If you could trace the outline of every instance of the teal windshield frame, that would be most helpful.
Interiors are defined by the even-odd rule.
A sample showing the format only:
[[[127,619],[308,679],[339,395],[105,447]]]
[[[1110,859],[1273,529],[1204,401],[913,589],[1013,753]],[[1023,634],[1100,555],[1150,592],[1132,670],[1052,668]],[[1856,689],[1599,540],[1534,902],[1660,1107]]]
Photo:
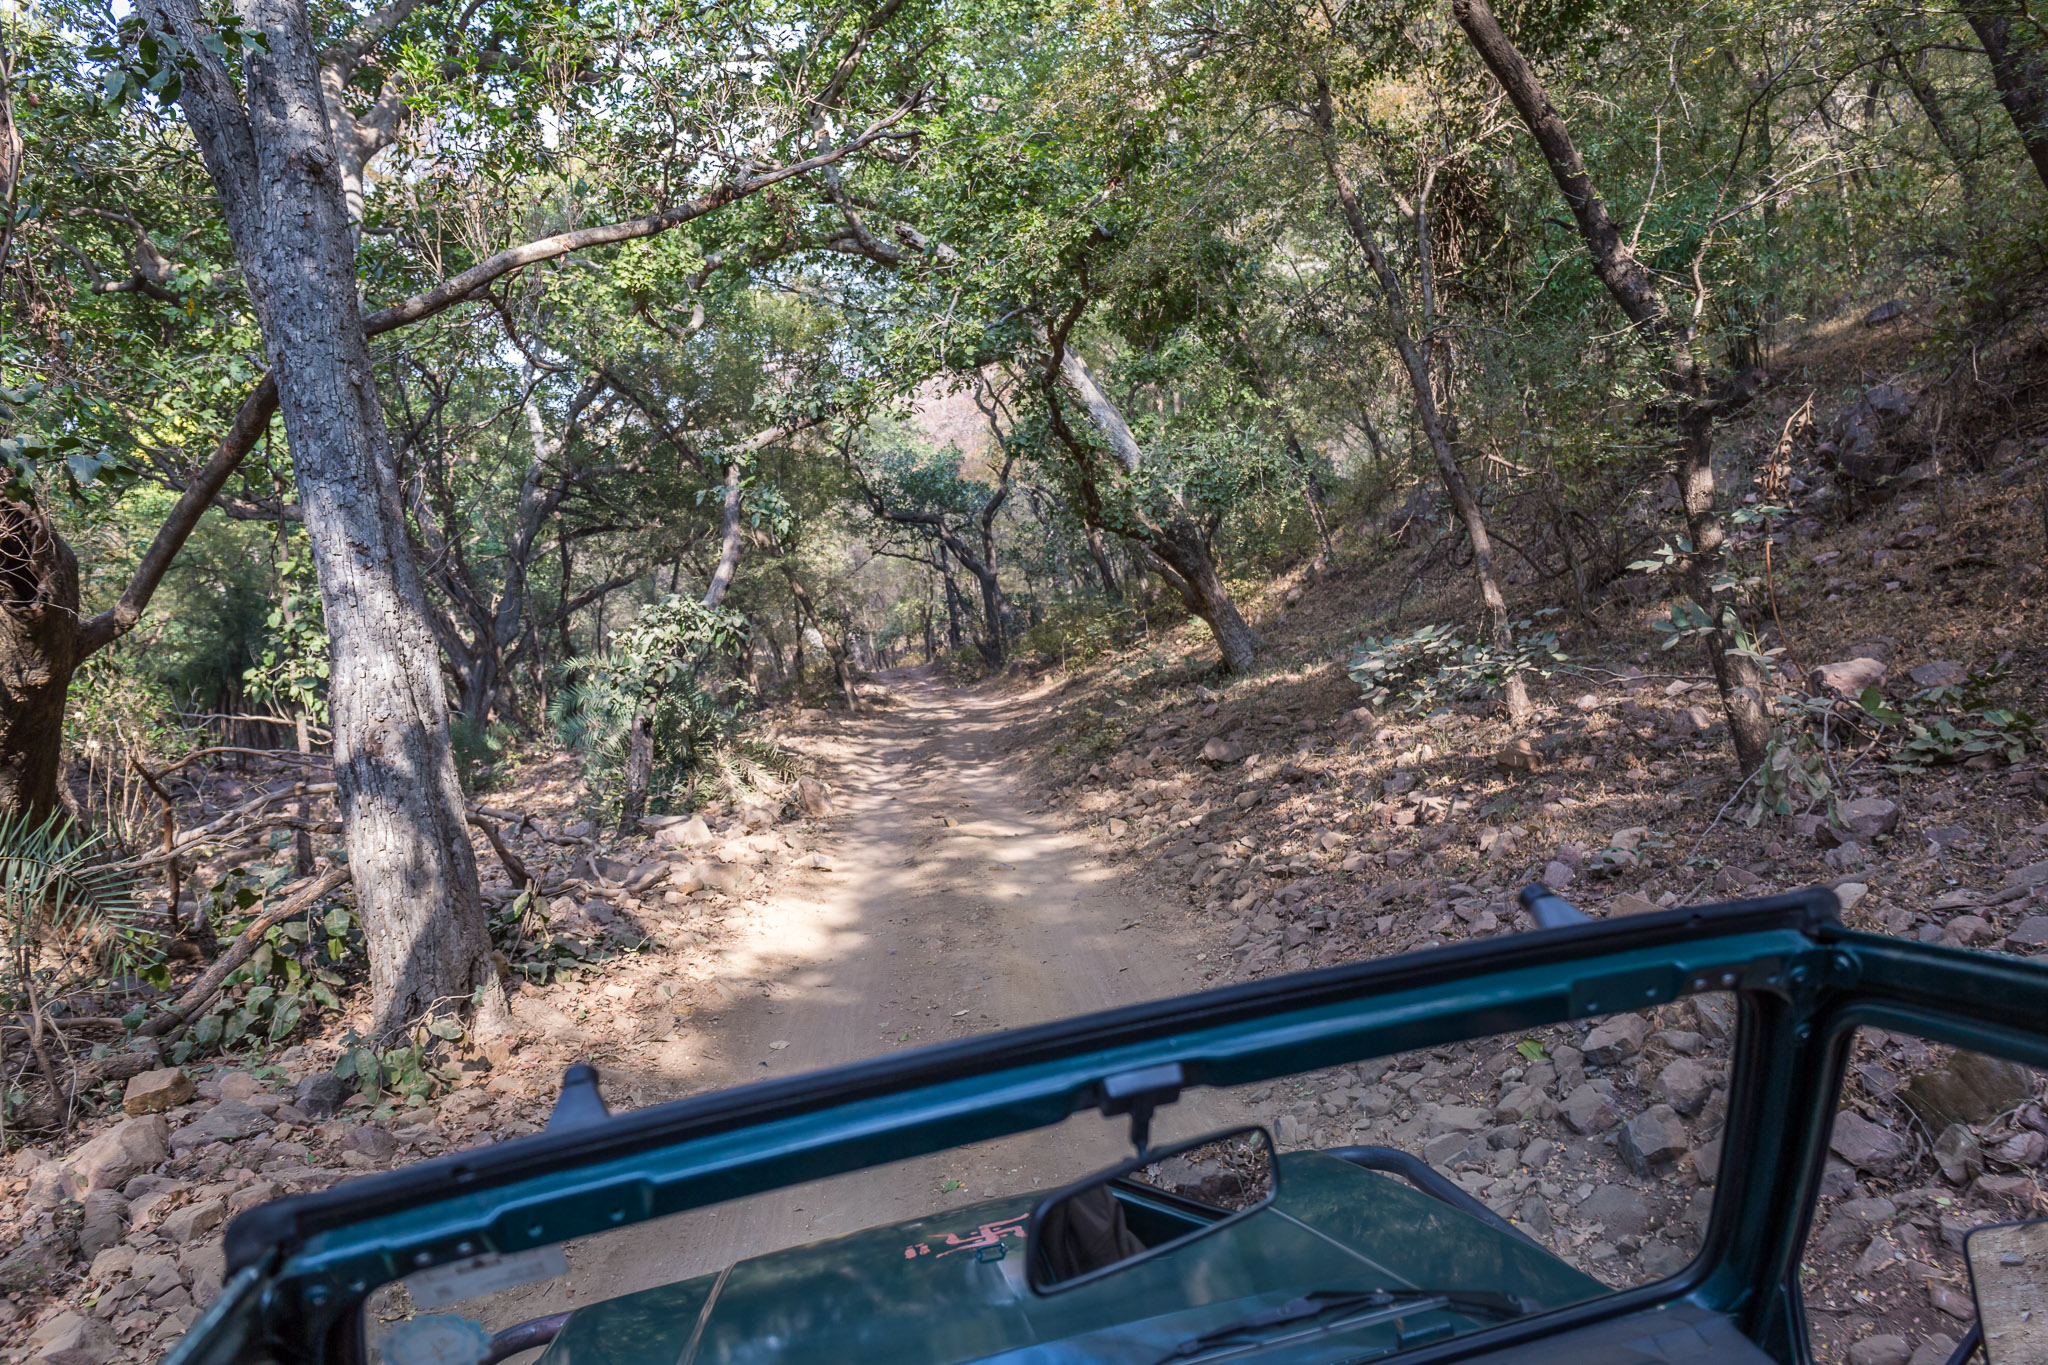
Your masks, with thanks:
[[[1108,1083],[1137,1071],[1178,1065],[1186,1087],[1245,1085],[1382,1055],[1652,1006],[1708,991],[1733,991],[1740,1005],[1721,1178],[1700,1256],[1671,1279],[1403,1354],[1416,1365],[1500,1348],[1575,1325],[1678,1300],[1731,1316],[1742,1331],[1787,1365],[1807,1360],[1796,1268],[1824,1157],[1849,1034],[1861,1021],[1902,1028],[2036,1065],[2048,1064],[2048,964],[1855,933],[1839,925],[1834,894],[1825,890],[1557,927],[1310,972],[962,1040],[565,1126],[261,1206],[239,1215],[227,1232],[228,1285],[169,1358],[169,1365],[222,1365],[276,1358],[313,1365],[359,1365],[361,1302],[383,1283],[480,1252],[520,1251],[890,1162],[1038,1129],[1102,1107]]]

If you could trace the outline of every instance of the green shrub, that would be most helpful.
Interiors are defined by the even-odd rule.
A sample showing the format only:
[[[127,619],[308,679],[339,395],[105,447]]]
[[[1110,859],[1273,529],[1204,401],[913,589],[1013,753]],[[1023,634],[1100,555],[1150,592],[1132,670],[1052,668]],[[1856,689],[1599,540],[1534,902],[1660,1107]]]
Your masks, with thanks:
[[[1488,643],[1468,643],[1454,625],[1427,624],[1404,636],[1366,637],[1349,665],[1350,676],[1360,686],[1365,702],[1376,710],[1392,707],[1407,712],[1421,712],[1455,701],[1498,695],[1510,674],[1547,677],[1553,664],[1564,660],[1555,631],[1534,632],[1532,619],[1514,622],[1511,647],[1503,649]],[[1544,609],[1538,616],[1552,614],[1556,609]]]
[[[1111,603],[1103,599],[1074,598],[1052,603],[1041,622],[1025,631],[1018,641],[1020,652],[1071,668],[1083,665],[1128,642],[1139,631],[1138,613],[1127,604]]]
[[[498,765],[512,750],[517,733],[505,722],[479,722],[457,713],[450,719],[450,736],[460,782],[465,794],[473,795],[490,790],[500,776]]]
[[[734,665],[748,632],[744,615],[725,608],[706,608],[692,599],[672,595],[645,610],[633,624],[615,632],[608,652],[572,661],[563,668],[569,679],[550,705],[551,720],[564,741],[584,753],[586,778],[594,801],[603,814],[616,815],[627,793],[628,752],[635,717],[645,713],[652,735],[653,769],[648,791],[649,812],[693,807],[717,796],[729,797],[792,780],[802,770],[799,760],[744,732],[746,713],[754,696]]]

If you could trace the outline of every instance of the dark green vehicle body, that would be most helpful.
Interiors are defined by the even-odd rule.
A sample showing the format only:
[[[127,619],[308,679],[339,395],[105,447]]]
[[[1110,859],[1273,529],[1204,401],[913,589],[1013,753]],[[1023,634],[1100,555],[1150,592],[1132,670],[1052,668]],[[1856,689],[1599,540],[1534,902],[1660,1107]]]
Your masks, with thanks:
[[[1290,1299],[1305,1286],[1365,1289],[1393,1285],[1508,1292],[1557,1308],[1605,1293],[1607,1288],[1534,1245],[1398,1180],[1320,1152],[1281,1155],[1276,1202],[1210,1237],[1196,1239],[1105,1279],[1046,1296],[1026,1286],[1022,1234],[1033,1204],[1009,1198],[739,1262],[728,1271],[609,1300],[578,1311],[541,1360],[546,1365],[718,1362],[722,1365],[844,1365],[848,1361],[991,1362],[1019,1365],[1080,1358],[1126,1365],[1152,1365],[1189,1337]],[[1440,1310],[1329,1335],[1316,1343],[1315,1358],[1357,1358],[1471,1324]]]
[[[363,1302],[381,1284],[484,1252],[515,1253],[792,1185],[1044,1127],[1107,1104],[1131,1076],[1171,1074],[1178,1090],[1245,1085],[1389,1054],[1663,1004],[1700,992],[1731,991],[1740,1003],[1719,1182],[1700,1252],[1690,1265],[1658,1283],[1617,1291],[1575,1271],[1496,1221],[1325,1152],[1283,1155],[1272,1205],[1109,1275],[1042,1294],[1026,1285],[1019,1237],[1030,1206],[1010,1199],[740,1262],[726,1271],[578,1308],[547,1350],[547,1365],[663,1365],[825,1361],[898,1365],[1086,1360],[1152,1365],[1188,1339],[1314,1288],[1469,1287],[1528,1296],[1539,1310],[1507,1321],[1466,1321],[1441,1308],[1246,1348],[1293,1365],[1375,1358],[1608,1365],[1809,1360],[1797,1265],[1819,1184],[1850,1036],[1860,1026],[1897,1030],[2039,1066],[2048,1065],[2048,964],[1847,931],[1827,890],[1552,928],[1267,981],[982,1037],[613,1116],[564,1101],[548,1131],[249,1210],[229,1228],[227,1287],[172,1355],[171,1365],[279,1361],[355,1365],[366,1360]]]

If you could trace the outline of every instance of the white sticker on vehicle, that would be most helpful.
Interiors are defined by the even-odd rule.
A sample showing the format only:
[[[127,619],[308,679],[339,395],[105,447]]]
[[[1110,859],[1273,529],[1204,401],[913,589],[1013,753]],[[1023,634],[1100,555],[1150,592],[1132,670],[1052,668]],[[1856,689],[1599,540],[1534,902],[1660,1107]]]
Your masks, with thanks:
[[[489,1351],[491,1336],[480,1323],[454,1315],[442,1314],[417,1318],[396,1325],[381,1343],[380,1352],[385,1365],[478,1365]]]
[[[504,1254],[486,1253],[422,1271],[406,1278],[405,1283],[416,1306],[429,1309],[559,1276],[567,1272],[567,1260],[559,1245],[548,1246]]]

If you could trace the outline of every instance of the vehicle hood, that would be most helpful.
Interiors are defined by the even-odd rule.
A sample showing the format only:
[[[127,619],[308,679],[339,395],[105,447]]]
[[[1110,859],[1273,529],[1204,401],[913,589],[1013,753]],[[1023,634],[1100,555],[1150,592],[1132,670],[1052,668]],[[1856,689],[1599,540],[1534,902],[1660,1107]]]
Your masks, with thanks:
[[[1151,1365],[1190,1337],[1316,1288],[1482,1289],[1530,1297],[1549,1309],[1596,1296],[1607,1288],[1535,1246],[1397,1181],[1318,1152],[1281,1155],[1278,1197],[1267,1209],[1116,1274],[1049,1295],[1036,1295],[1025,1282],[1025,1236],[1033,1197],[1001,1199],[736,1262],[724,1271],[577,1309],[542,1359],[542,1365],[849,1365],[951,1365],[972,1360],[1027,1365],[1079,1357],[1122,1365]],[[1401,1342],[1393,1323],[1306,1342],[1286,1358],[1303,1360]]]

